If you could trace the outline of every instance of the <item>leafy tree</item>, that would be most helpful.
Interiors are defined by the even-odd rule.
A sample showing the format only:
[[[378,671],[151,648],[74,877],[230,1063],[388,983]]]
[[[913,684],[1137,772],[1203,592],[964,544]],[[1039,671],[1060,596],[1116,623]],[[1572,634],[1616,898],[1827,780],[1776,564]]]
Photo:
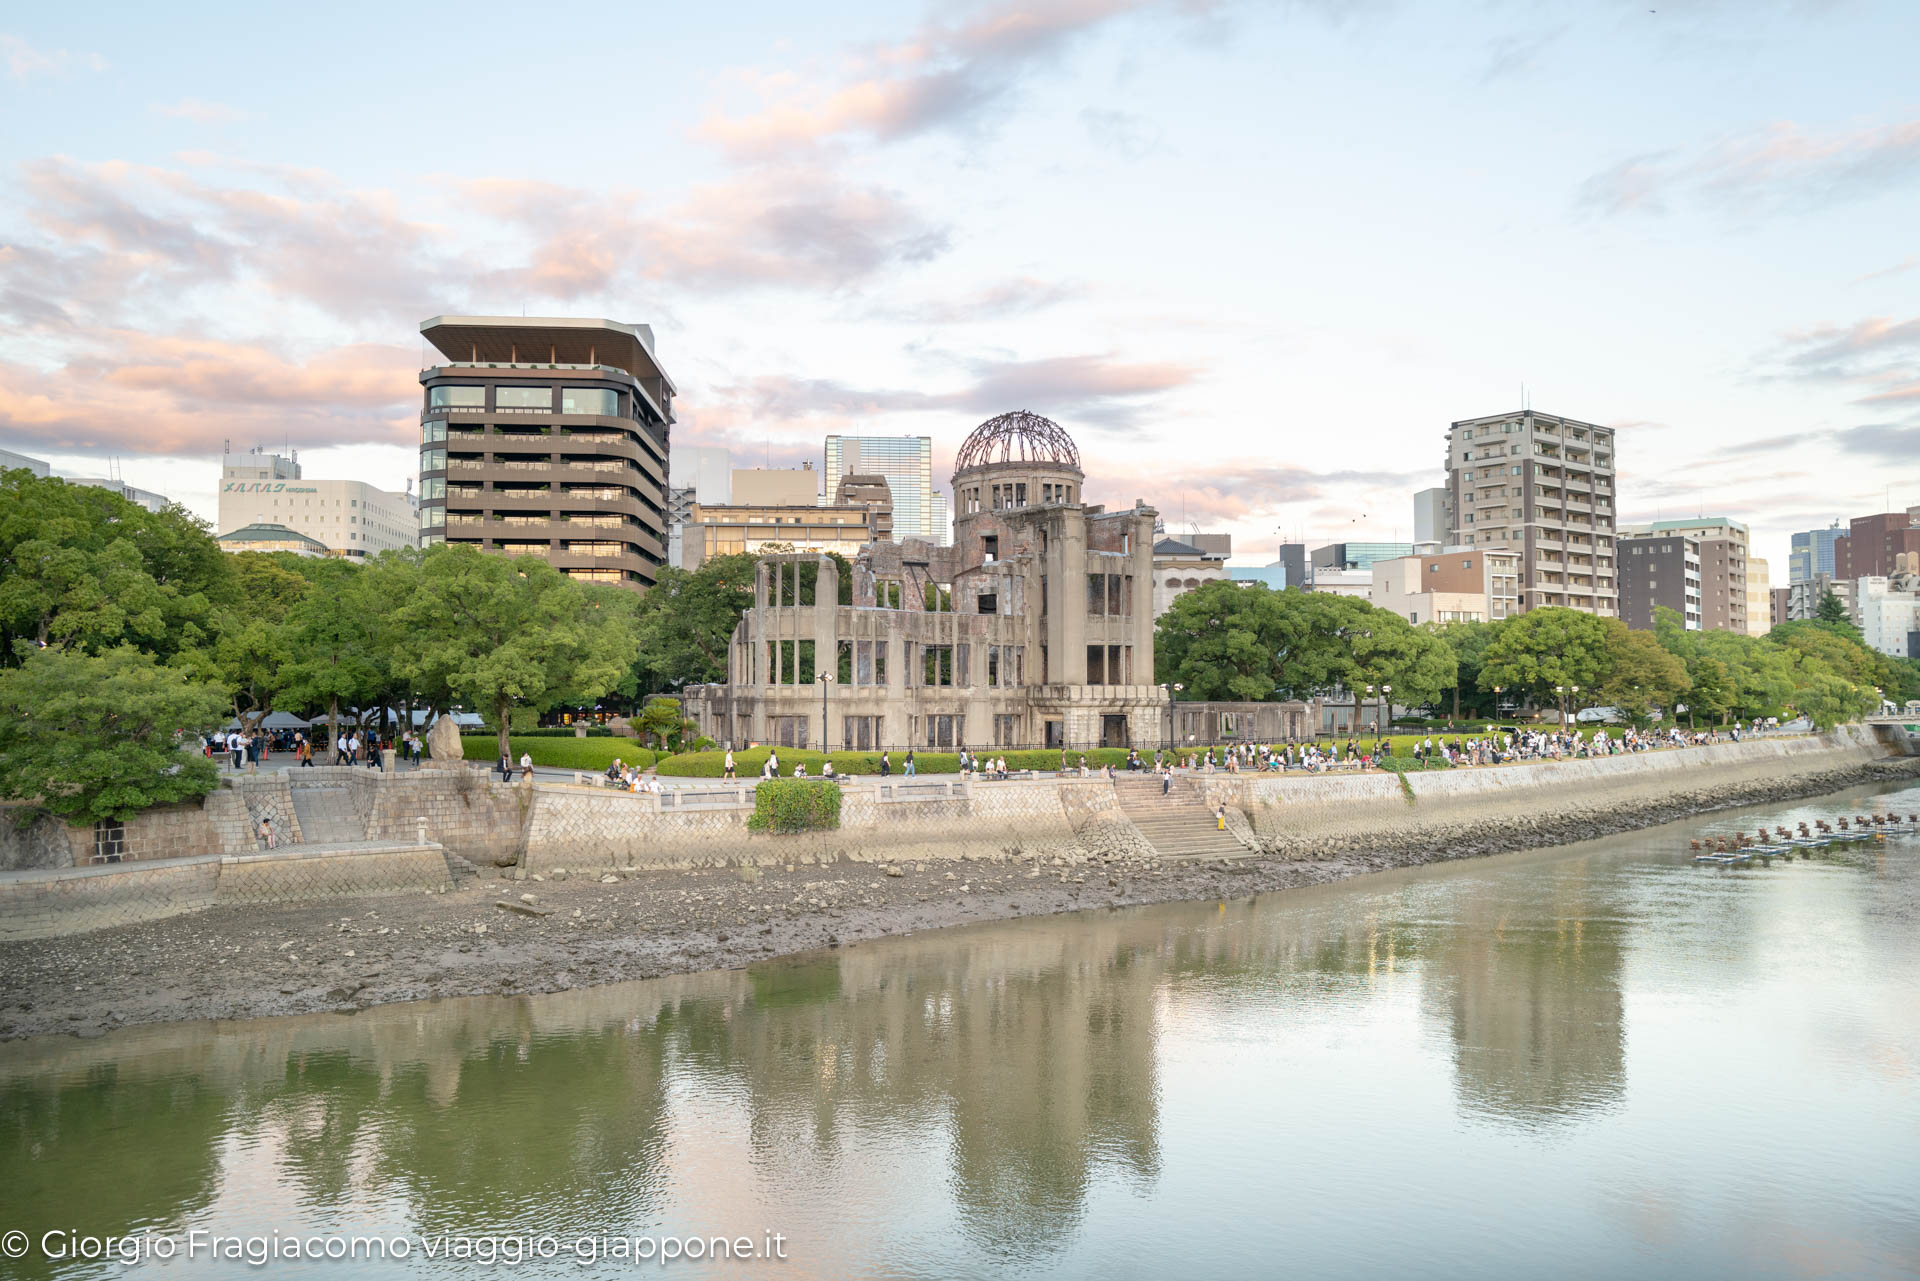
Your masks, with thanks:
[[[1282,642],[1280,594],[1260,584],[1246,586],[1224,581],[1211,581],[1176,598],[1156,624],[1155,661],[1157,678],[1164,683],[1183,685],[1188,699],[1265,701],[1277,698],[1276,653]]]
[[[638,687],[648,691],[674,689],[687,685],[725,681],[728,649],[740,618],[753,602],[756,558],[746,553],[712,558],[693,571],[661,569],[655,586],[640,599],[636,617]],[[851,574],[843,570],[842,583],[850,590]]]
[[[1451,649],[1431,632],[1417,629],[1398,615],[1353,597],[1295,591],[1275,592],[1263,586],[1216,580],[1180,596],[1156,626],[1156,675],[1165,682],[1179,681],[1194,699],[1274,700],[1309,697],[1342,688],[1352,694],[1357,708],[1365,686],[1392,685],[1396,702],[1428,703],[1456,681],[1457,664]]]
[[[1543,607],[1500,622],[1484,653],[1478,680],[1482,689],[1504,688],[1539,702],[1553,702],[1564,711],[1573,685],[1592,692],[1611,666],[1607,620],[1584,612],[1561,607]],[[1556,692],[1556,686],[1568,691],[1567,696]]]
[[[634,659],[633,595],[615,586],[592,592],[536,557],[509,558],[464,546],[439,545],[421,555],[419,585],[411,597],[391,609],[391,620],[404,636],[396,651],[396,673],[404,678],[443,686],[464,702],[491,712],[502,753],[508,752],[509,711],[516,702],[543,709],[563,701],[589,701],[617,684]]]
[[[1661,646],[1654,632],[1628,629],[1618,618],[1604,620],[1608,638],[1610,663],[1595,695],[1598,702],[1622,708],[1640,719],[1653,709],[1670,710],[1676,707],[1692,685],[1684,661]]]
[[[195,682],[130,646],[119,646],[97,655],[51,648],[26,652],[20,667],[0,672],[0,796],[37,803],[70,823],[127,818],[146,807],[198,799],[217,787],[217,767],[203,755],[186,749],[220,722],[227,702],[220,687]]]
[[[18,641],[95,653],[124,644],[134,644],[166,660],[209,643],[213,610],[234,600],[232,567],[202,524],[175,506],[156,514],[101,488],[77,486],[17,469],[0,474],[0,663],[18,662]]]
[[[1423,624],[1453,652],[1456,664],[1456,679],[1450,692],[1451,712],[1455,719],[1498,717],[1496,696],[1479,686],[1479,675],[1487,648],[1501,624],[1478,621],[1464,621],[1444,624]]]
[[[326,708],[330,745],[338,742],[341,704],[362,704],[377,693],[387,672],[374,643],[373,619],[388,612],[389,604],[370,591],[363,567],[336,560],[315,561],[311,591],[290,610],[278,636],[286,658],[277,675],[287,698],[306,708]]]
[[[1821,623],[1841,625],[1850,629],[1854,627],[1851,614],[1844,602],[1829,588],[1823,592],[1816,606],[1814,620]]]
[[[1874,710],[1876,700],[1872,690],[1856,685],[1826,668],[1815,660],[1803,671],[1801,681],[1793,691],[1792,705],[1810,720],[1817,729],[1826,730],[1842,722],[1861,718]]]

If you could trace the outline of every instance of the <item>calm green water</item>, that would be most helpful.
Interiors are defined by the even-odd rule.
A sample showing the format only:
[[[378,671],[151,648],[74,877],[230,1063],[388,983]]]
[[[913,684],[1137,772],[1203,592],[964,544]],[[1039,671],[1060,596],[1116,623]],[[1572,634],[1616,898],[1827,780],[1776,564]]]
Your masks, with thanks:
[[[1694,832],[1754,826],[1749,812],[1687,827],[1245,901],[1086,914],[885,941],[798,963],[529,999],[479,999],[229,1025],[183,1025],[0,1046],[0,1230],[240,1234],[651,1234],[785,1237],[786,1262],[676,1262],[672,1275],[835,1277],[1914,1277],[1920,1265],[1920,838],[1850,857],[1728,872],[1692,868],[1683,847]],[[407,1261],[50,1265],[35,1254],[0,1275],[627,1275],[659,1264],[428,1262],[418,1242]],[[1875,804],[1920,811],[1920,788],[1764,812],[1785,822]]]

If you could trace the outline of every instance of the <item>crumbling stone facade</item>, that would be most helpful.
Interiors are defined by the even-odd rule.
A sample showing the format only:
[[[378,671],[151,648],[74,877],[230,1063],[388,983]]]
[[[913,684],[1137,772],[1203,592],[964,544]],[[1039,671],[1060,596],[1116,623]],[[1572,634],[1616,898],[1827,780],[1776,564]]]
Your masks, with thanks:
[[[1142,501],[1116,513],[1083,501],[1084,474],[1072,439],[1046,419],[1020,412],[988,420],[962,443],[953,480],[956,517],[952,547],[915,540],[871,543],[853,560],[849,582],[829,557],[773,554],[759,561],[753,606],[743,616],[730,643],[728,682],[685,690],[685,708],[707,736],[731,746],[766,743],[838,750],[1158,746],[1167,734],[1167,695],[1153,683],[1152,546],[1156,512]]]

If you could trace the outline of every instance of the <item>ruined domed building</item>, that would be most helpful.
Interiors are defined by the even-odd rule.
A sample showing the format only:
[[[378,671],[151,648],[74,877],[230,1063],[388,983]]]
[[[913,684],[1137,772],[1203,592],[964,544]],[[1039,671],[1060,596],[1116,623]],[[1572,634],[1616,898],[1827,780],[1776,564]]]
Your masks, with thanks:
[[[1074,748],[1160,744],[1168,731],[1166,693],[1154,685],[1152,586],[1155,511],[1143,502],[1116,513],[1083,502],[1084,475],[1077,447],[1061,427],[1038,415],[1017,411],[983,422],[961,445],[952,482],[955,510],[953,546],[938,546],[918,539],[869,543],[852,562],[849,583],[832,559],[812,554],[767,555],[758,561],[754,604],[742,617],[730,642],[728,683],[684,690],[685,708],[707,737],[737,747],[758,743],[837,749]]]

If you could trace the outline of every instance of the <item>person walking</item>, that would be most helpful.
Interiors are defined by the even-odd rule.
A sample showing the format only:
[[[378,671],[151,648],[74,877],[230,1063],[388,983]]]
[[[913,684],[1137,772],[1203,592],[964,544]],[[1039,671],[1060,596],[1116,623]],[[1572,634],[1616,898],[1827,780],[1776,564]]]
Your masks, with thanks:
[[[730,747],[725,751],[723,774],[723,780],[736,781],[736,764],[734,755]]]
[[[907,751],[904,761],[903,773],[905,777],[914,777],[916,773],[916,764],[914,750],[910,747]]]
[[[880,757],[879,764],[879,772],[881,777],[885,778],[889,777],[891,772],[890,755],[888,752],[883,750]]]

